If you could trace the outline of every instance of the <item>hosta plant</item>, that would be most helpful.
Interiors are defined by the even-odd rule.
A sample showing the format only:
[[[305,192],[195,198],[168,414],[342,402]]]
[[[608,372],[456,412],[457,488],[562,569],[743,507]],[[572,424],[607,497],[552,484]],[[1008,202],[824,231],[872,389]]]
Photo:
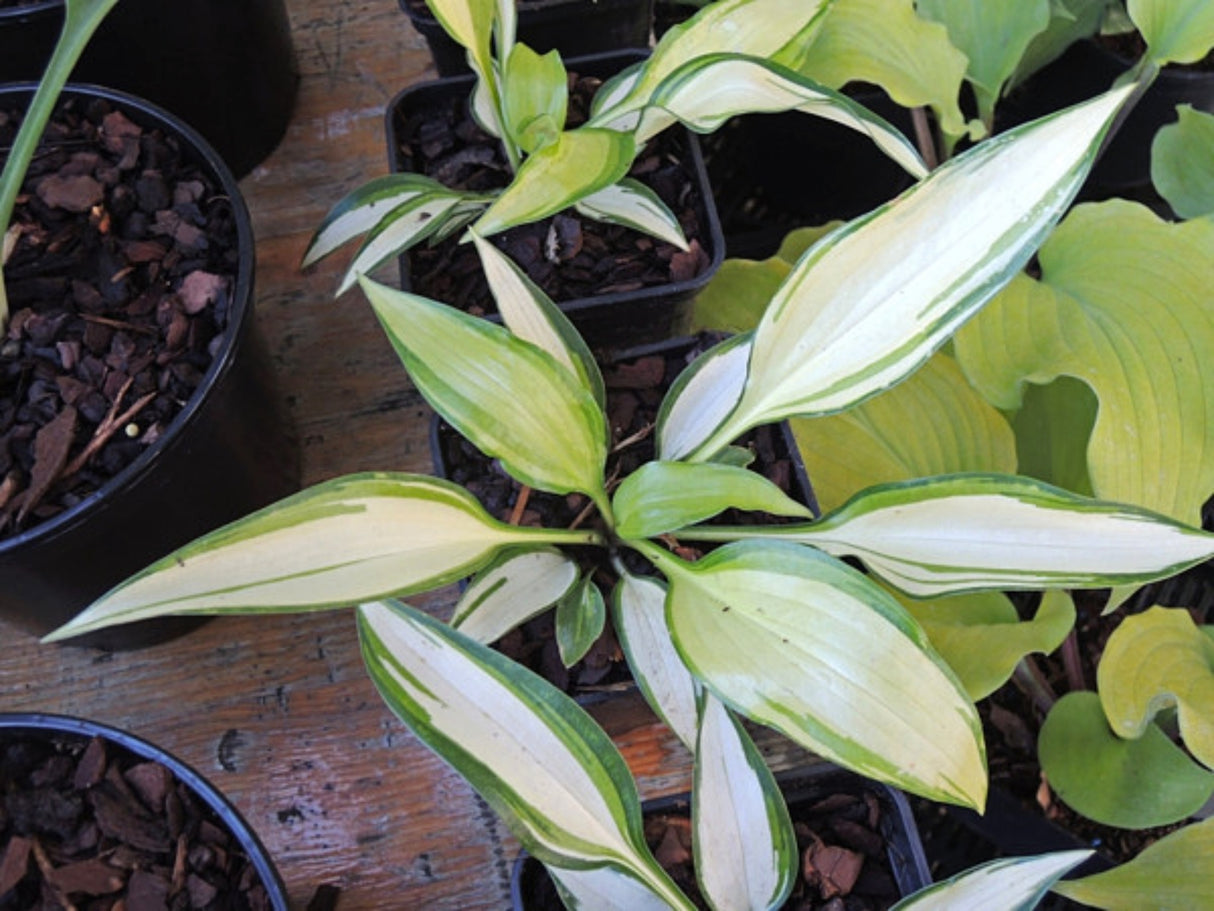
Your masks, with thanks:
[[[365,235],[346,272],[340,291],[353,286],[356,277],[421,242],[439,240],[469,227],[483,237],[545,218],[573,205],[585,217],[624,224],[687,249],[679,221],[651,190],[626,175],[643,145],[675,122],[708,133],[737,113],[797,110],[834,120],[863,133],[916,178],[926,171],[914,149],[900,133],[856,102],[786,67],[833,0],[718,0],[664,36],[648,58],[603,84],[595,96],[589,121],[575,129],[566,128],[567,74],[557,51],[541,55],[515,40],[515,0],[428,0],[436,19],[464,49],[477,80],[470,104],[477,122],[500,142],[513,175],[508,185],[494,193],[463,191],[418,174],[396,174],[374,179],[339,202],[319,226],[303,262],[310,265],[353,239]]]

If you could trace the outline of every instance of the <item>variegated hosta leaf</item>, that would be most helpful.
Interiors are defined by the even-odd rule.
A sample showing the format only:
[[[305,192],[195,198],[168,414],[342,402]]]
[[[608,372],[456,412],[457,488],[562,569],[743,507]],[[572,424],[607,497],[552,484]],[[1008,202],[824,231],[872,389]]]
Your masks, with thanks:
[[[961,680],[969,697],[975,701],[986,698],[1010,679],[1021,660],[1030,653],[1050,654],[1058,648],[1074,626],[1076,614],[1073,602],[1068,594],[1058,589],[1046,592],[1034,618],[1022,622],[1012,602],[1001,592],[973,592],[930,601],[900,600],[925,630],[933,646]]]
[[[598,587],[594,583],[590,575],[586,575],[563,596],[557,604],[555,620],[555,635],[561,660],[565,667],[570,667],[583,658],[603,631],[606,620],[606,608],[604,599]]]
[[[914,147],[902,133],[852,99],[772,62],[724,53],[698,58],[674,71],[656,88],[636,130],[637,143],[645,142],[677,120],[692,130],[703,133],[711,132],[733,116],[748,113],[772,113],[795,111],[824,118],[869,136],[878,148],[916,178],[924,176],[927,170]]]
[[[1188,611],[1182,608],[1153,607],[1146,612],[1125,617],[1106,643],[1097,674],[1097,685],[1104,711],[1114,732],[1119,736],[1131,739],[1139,737],[1159,711],[1172,706],[1177,707],[1180,735],[1189,751],[1207,767],[1214,769],[1214,642],[1199,629]]]
[[[1089,691],[1072,691],[1054,704],[1038,735],[1038,755],[1042,772],[1055,792],[1068,806],[1090,819],[1119,828],[1142,829],[1175,823],[1198,811],[1214,793],[1214,774],[1198,765],[1159,728],[1151,724],[1136,741],[1119,738],[1110,729],[1097,694]]]
[[[1071,376],[1089,386],[1100,402],[1087,450],[1088,469],[1096,497],[1137,504],[1197,525],[1201,508],[1214,489],[1214,361],[1204,353],[1214,349],[1214,310],[1209,303],[1209,288],[1214,285],[1214,221],[1200,219],[1177,224],[1162,221],[1144,206],[1119,200],[1075,207],[1040,251],[1041,280],[1019,276],[956,336],[955,352],[971,383],[998,408],[1012,410],[1020,406],[1024,383],[1048,383],[1060,376]]]
[[[1113,869],[1076,880],[1059,883],[1053,888],[1055,892],[1080,903],[1113,911],[1138,911],[1147,907],[1161,911],[1192,911],[1214,907],[1214,879],[1211,875],[1210,859],[1214,856],[1214,818],[1187,826],[1153,843],[1132,860]]]
[[[592,909],[596,911],[668,911],[670,905],[637,879],[618,869],[606,866],[585,869],[565,869],[549,866],[548,871],[565,906],[571,909]]]
[[[820,552],[786,543],[746,541],[725,545],[695,563],[686,563],[651,545],[642,549],[671,582],[666,615],[676,647],[695,677],[731,708],[788,736],[801,745],[848,768],[930,798],[980,808],[987,793],[984,754],[976,711],[943,661],[932,650],[925,634],[893,598],[854,569]]]
[[[1148,59],[1161,66],[1167,63],[1193,63],[1205,57],[1214,46],[1214,6],[1204,0],[1126,0],[1127,11],[1146,42]]]
[[[656,446],[659,459],[674,460],[686,456],[704,439],[710,436],[736,409],[745,386],[752,349],[752,333],[742,333],[726,339],[698,357],[676,379],[664,397],[656,423]]]
[[[975,867],[942,882],[931,885],[899,901],[891,911],[1006,911],[1032,911],[1059,878],[1091,856],[1091,850],[1078,850],[1033,856],[998,859]]]
[[[671,244],[685,251],[690,249],[677,218],[655,192],[645,185],[631,178],[625,178],[582,199],[576,203],[577,212],[604,223],[619,224],[650,235]]]
[[[716,431],[691,449],[668,452],[666,457],[706,457],[751,427],[793,415],[830,414],[855,404],[906,377],[1022,268],[1074,196],[1089,169],[1100,140],[1133,86],[1128,86],[983,142],[945,164],[893,201],[827,235],[803,256],[766,310],[754,336],[748,375],[740,404]]]
[[[577,580],[579,571],[576,562],[555,548],[538,548],[533,550],[505,552],[478,573],[465,590],[456,606],[450,624],[481,644],[494,642],[503,635],[551,606],[567,593]]]
[[[770,57],[811,26],[821,13],[825,0],[718,0],[705,6],[687,21],[670,29],[661,39],[634,79],[630,77],[631,89],[625,94],[612,90],[610,104],[602,103],[595,107],[594,123],[613,124],[619,117],[645,107],[650,96],[666,77],[688,62],[711,54],[726,53],[763,58]]]
[[[1152,182],[1160,194],[1165,198],[1176,214],[1182,218],[1214,217],[1214,164],[1209,153],[1214,146],[1214,114],[1196,110],[1190,105],[1177,105],[1178,121],[1163,127],[1157,132],[1152,144],[1151,169]]]
[[[511,51],[504,68],[503,103],[506,123],[512,139],[519,148],[529,153],[554,141],[564,128],[568,99],[567,76],[559,54],[555,50],[541,56],[526,45],[516,44]]]
[[[965,56],[949,42],[946,28],[916,15],[914,0],[836,0],[825,11],[822,23],[796,69],[818,82],[837,89],[852,81],[880,85],[894,101],[906,108],[930,105],[943,133],[955,140],[966,133],[966,122],[957,102],[967,63]]]
[[[812,545],[833,554],[858,556],[877,575],[913,597],[925,597],[980,589],[1095,588],[1167,577],[1214,555],[1214,536],[1136,507],[1088,499],[1030,479],[1013,476],[975,474],[923,479],[872,487],[812,525],[764,529],[757,534]],[[688,539],[712,540],[708,531],[695,530],[684,534]]]
[[[568,318],[534,282],[507,256],[473,230],[469,232],[476,246],[488,284],[504,323],[512,333],[544,350],[570,371],[580,384],[592,392],[601,409],[605,404],[605,389],[600,371],[587,344]]]
[[[711,693],[702,694],[692,796],[693,847],[697,882],[712,908],[763,911],[780,907],[792,888],[799,857],[796,840],[784,798],[757,748],[736,718]]]
[[[598,191],[615,183],[626,175],[636,154],[636,145],[630,135],[614,131],[584,127],[562,133],[555,142],[529,155],[518,169],[512,182],[500,194],[474,226],[478,233],[487,236],[517,225],[532,223],[553,214]]]
[[[350,262],[337,291],[339,295],[353,287],[361,275],[369,272],[444,228],[447,216],[457,210],[461,203],[471,202],[457,193],[445,191],[419,194],[391,210],[366,236],[362,244]]]
[[[666,586],[656,580],[622,572],[613,594],[613,622],[629,666],[643,695],[655,712],[671,729],[690,752],[695,753],[698,724],[697,694],[698,685],[682,661],[671,639],[665,616]]]
[[[607,498],[602,488],[607,445],[606,421],[591,392],[545,351],[516,337],[502,327],[435,302],[363,279],[363,288],[417,388],[436,411],[483,452],[499,460],[511,475],[532,487],[557,493],[584,492],[601,503]]]
[[[613,862],[632,873],[677,908],[691,908],[645,847],[637,790],[626,764],[607,735],[573,700],[522,666],[416,610],[392,601],[361,605],[358,618],[363,657],[371,677],[384,700],[418,738],[449,763],[490,803],[528,850],[545,863],[578,868]]]
[[[478,79],[473,89],[469,103],[469,112],[474,122],[489,135],[504,140],[505,134],[498,108],[497,97],[491,79]],[[514,153],[514,147],[510,142],[502,141],[508,158]],[[512,165],[517,163],[511,158]]]
[[[427,4],[438,22],[451,37],[468,51],[472,67],[482,78],[492,70],[491,43],[496,12],[496,0],[427,0]]]
[[[346,243],[372,230],[383,217],[403,204],[423,195],[449,195],[450,191],[436,181],[419,174],[392,174],[372,179],[346,196],[329,211],[314,234],[300,267],[308,267]]]
[[[488,562],[498,551],[511,545],[539,545],[572,541],[569,533],[507,526],[491,518],[471,495],[456,485],[426,476],[367,472],[322,483],[202,537],[157,562],[111,591],[49,638],[61,639],[114,624],[169,614],[313,610],[345,606],[360,600],[427,590],[454,581]]]
[[[622,538],[652,537],[703,521],[729,508],[766,512],[773,515],[812,518],[811,509],[791,498],[775,484],[757,472],[720,463],[687,463],[656,461],[647,463],[624,479],[614,494],[613,507],[617,521],[616,532]]]

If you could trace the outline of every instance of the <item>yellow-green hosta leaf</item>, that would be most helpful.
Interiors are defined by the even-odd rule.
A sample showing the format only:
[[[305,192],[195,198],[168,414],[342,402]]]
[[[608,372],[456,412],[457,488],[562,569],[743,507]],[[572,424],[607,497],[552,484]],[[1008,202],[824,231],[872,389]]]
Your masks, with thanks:
[[[1007,84],[1004,93],[1056,59],[1074,42],[1091,36],[1099,32],[1113,0],[1050,0],[1050,18],[1045,30],[1035,35],[1021,56],[1018,64]]]
[[[1045,385],[1031,385],[1025,389],[1022,405],[1012,417],[1020,473],[1087,496],[1093,495],[1092,483],[1088,469],[1087,448],[1098,412],[1099,403],[1089,387],[1083,382],[1068,376],[1062,376]]]
[[[1077,690],[1064,696],[1053,706],[1038,735],[1038,755],[1043,773],[1060,798],[1073,809],[1096,822],[1121,828],[1141,829],[1175,823],[1198,811],[1214,792],[1214,775],[1194,762],[1156,726],[1149,726],[1138,740],[1125,740],[1116,736],[1108,725],[1097,693]]]
[[[696,132],[710,133],[736,114],[796,111],[826,119],[868,136],[880,150],[916,178],[926,175],[926,168],[914,147],[901,132],[854,100],[770,61],[721,53],[698,58],[680,67],[665,78],[655,89],[635,131],[637,143],[645,142],[677,120]]]
[[[1176,706],[1181,738],[1193,756],[1209,768],[1214,768],[1214,644],[1199,628],[1185,608],[1165,608],[1156,606],[1143,613],[1125,617],[1108,640],[1098,668],[1097,684],[1105,714],[1114,732],[1123,738],[1134,739],[1140,736],[1160,710]]]
[[[1017,471],[1016,441],[1006,419],[969,385],[953,358],[938,351],[920,370],[896,386],[839,414],[811,419],[793,418],[790,423],[822,510],[834,510],[862,489],[880,484],[946,474],[987,471],[1011,474]]]
[[[1167,577],[1214,556],[1214,536],[1133,506],[1088,499],[1033,480],[1014,476],[973,474],[938,477],[878,486],[865,490],[812,525],[791,525],[747,531],[748,537],[772,537],[812,545],[833,554],[858,556],[871,571],[910,596],[923,597],[986,589],[1096,588]],[[713,540],[713,532],[696,530],[684,534],[690,540]],[[737,529],[720,533],[739,537]]]
[[[835,89],[853,81],[880,85],[894,101],[906,107],[931,106],[942,131],[949,137],[959,138],[966,133],[966,122],[957,102],[967,63],[966,57],[950,43],[945,27],[917,16],[913,0],[837,0],[825,10],[822,23],[806,50],[800,72]]]
[[[1050,0],[1019,0],[1013,4],[1001,0],[918,0],[917,9],[924,18],[944,24],[948,31],[950,41],[965,54],[968,60],[967,76],[973,87],[981,118],[990,126],[993,119],[993,110],[1005,83],[1016,69],[1031,40],[1048,26],[1050,19]]]
[[[606,620],[606,604],[600,591],[590,576],[586,575],[557,602],[555,621],[555,634],[561,661],[568,668],[583,658],[598,637],[602,634]]]
[[[644,184],[630,178],[625,178],[578,201],[575,206],[578,212],[599,221],[626,226],[672,244],[685,251],[690,249],[677,218],[656,193]]]
[[[566,72],[559,53],[554,50],[541,56],[524,44],[516,44],[511,51],[504,70],[503,103],[506,125],[514,142],[525,152],[529,153],[554,141],[564,128],[568,98],[568,90]]]
[[[754,471],[721,463],[690,463],[656,461],[645,464],[623,480],[614,493],[613,506],[617,521],[616,533],[623,538],[653,537],[708,519],[729,508],[766,512],[773,515],[812,518],[812,512],[808,507],[792,499],[771,481]]]
[[[1124,87],[986,141],[951,160],[891,202],[825,236],[801,258],[764,313],[755,335],[742,401],[716,431],[689,450],[668,451],[670,458],[709,456],[748,428],[794,415],[828,414],[850,407],[907,377],[1022,268],[1073,198],[1088,171],[1100,141],[1132,87]]]
[[[468,51],[471,58],[470,63],[482,79],[492,72],[491,44],[497,9],[495,0],[427,0],[427,4],[439,23],[454,40]]]
[[[1094,853],[1088,849],[1024,857],[1001,858],[975,867],[941,882],[926,887],[898,902],[890,911],[1032,911],[1060,877],[1090,857]]]
[[[693,849],[697,882],[711,907],[719,909],[751,909],[759,911],[781,907],[793,885],[799,854],[786,803],[764,759],[736,717],[715,696],[703,692],[700,702],[699,737],[695,757],[692,798]]]
[[[555,142],[540,149],[525,159],[510,185],[506,187],[475,224],[475,230],[484,237],[517,225],[532,223],[555,213],[625,177],[634,159],[636,147],[631,135],[614,131],[585,127],[561,133]]]
[[[677,908],[691,908],[645,847],[638,794],[626,763],[602,729],[574,701],[541,678],[502,655],[406,605],[383,601],[362,605],[358,610],[360,642],[367,670],[386,704],[422,741],[456,769],[504,819],[514,834],[533,855],[546,863],[580,868],[611,862],[630,872]]]
[[[601,502],[606,499],[602,490],[607,444],[606,421],[590,390],[582,386],[574,375],[543,350],[510,334],[506,329],[438,303],[363,279],[362,287],[420,393],[458,431],[489,456],[500,459],[511,476],[535,488],[558,493],[582,491]]]
[[[605,389],[600,371],[587,344],[568,318],[534,282],[508,257],[472,229],[470,234],[476,246],[488,284],[504,323],[514,335],[546,351],[567,369],[586,388],[590,390],[601,408],[605,406]]]
[[[981,808],[986,796],[986,777],[982,738],[976,712],[953,674],[931,648],[926,635],[894,599],[860,573],[819,551],[786,543],[744,541],[726,545],[694,563],[685,563],[654,547],[643,550],[670,581],[667,618],[676,647],[695,677],[728,706],[757,722],[771,726],[808,749],[860,773],[934,799]]]
[[[975,701],[986,698],[1010,679],[1020,661],[1030,653],[1049,654],[1059,647],[1075,624],[1076,613],[1071,597],[1063,591],[1051,590],[1045,593],[1041,604],[1032,620],[1022,621],[1007,596],[1000,592],[976,592],[927,601],[900,600],[926,631],[933,646],[961,680],[969,697]]]
[[[361,600],[422,591],[450,583],[485,564],[501,549],[514,545],[540,545],[572,540],[569,533],[507,526],[491,518],[471,495],[458,486],[428,476],[366,472],[319,484],[200,538],[174,552],[115,588],[48,638],[62,639],[118,623],[171,614],[203,614],[314,610],[346,606]]]
[[[695,752],[698,726],[698,685],[680,658],[671,639],[665,617],[666,587],[657,580],[623,572],[613,594],[613,622],[628,663],[647,702],[691,752]]]
[[[360,277],[443,229],[448,216],[457,211],[461,204],[470,201],[457,193],[444,190],[440,192],[423,193],[408,199],[386,214],[366,235],[362,244],[350,262],[337,291],[339,295],[353,287]]]
[[[1214,309],[1209,304],[1209,290],[1214,284],[1214,221],[1200,219],[1177,224],[1162,221],[1144,206],[1119,200],[1076,207],[1041,248],[1041,280],[1020,276],[957,335],[955,348],[961,368],[989,401],[1006,411],[1018,407],[1025,383],[1046,383],[1066,374],[1090,386],[1101,403],[1088,447],[1088,468],[1096,497],[1137,504],[1193,524],[1200,524],[1200,508],[1214,489],[1214,361],[1206,354],[1214,348]]]
[[[1214,879],[1211,875],[1211,859],[1214,855],[1214,818],[1187,826],[1162,838],[1145,849],[1134,859],[1111,870],[1055,885],[1054,891],[1077,902],[1113,911],[1140,911],[1146,907],[1160,911],[1193,911],[1214,907]]]
[[[579,570],[576,562],[555,548],[537,548],[524,551],[510,551],[502,554],[477,574],[467,587],[456,606],[450,624],[477,642],[492,643],[511,630],[551,606],[567,593],[578,579]]]
[[[1209,151],[1214,147],[1214,114],[1196,110],[1190,105],[1177,105],[1178,121],[1163,127],[1157,132],[1152,143],[1151,166],[1152,183],[1180,218],[1193,218],[1214,215],[1214,160]]]
[[[1127,11],[1146,42],[1148,59],[1161,66],[1167,63],[1193,63],[1205,57],[1214,46],[1214,6],[1204,0],[1126,0]]]

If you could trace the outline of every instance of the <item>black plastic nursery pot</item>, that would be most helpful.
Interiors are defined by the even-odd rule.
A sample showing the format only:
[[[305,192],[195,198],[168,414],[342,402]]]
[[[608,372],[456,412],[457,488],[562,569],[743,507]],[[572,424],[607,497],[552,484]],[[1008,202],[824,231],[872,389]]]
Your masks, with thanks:
[[[692,254],[681,254],[673,247],[618,226],[603,227],[608,236],[629,235],[648,251],[665,250],[667,256],[690,256],[694,274],[674,278],[667,262],[662,283],[615,280],[586,295],[571,298],[544,287],[582,333],[616,346],[667,338],[681,325],[694,297],[712,278],[724,257],[725,245],[699,143],[692,133],[676,125],[650,142],[658,151],[646,163],[639,159],[632,175],[650,184],[660,195],[670,195],[669,186],[676,183],[681,189],[666,203],[687,216],[684,232],[693,244]],[[410,87],[399,93],[386,110],[389,162],[393,172],[413,172],[420,167],[406,149],[415,143],[434,142],[428,135],[423,139],[418,135],[429,118],[464,118],[474,81],[471,75],[440,79]],[[434,252],[416,248],[400,258],[401,284],[406,289],[428,294],[417,278],[431,271],[474,286],[487,298],[483,275],[469,244],[461,252],[457,237],[449,239]],[[441,182],[448,165],[459,168],[467,180],[492,180],[502,186],[509,177],[503,162],[486,160],[499,146],[480,133],[475,145],[436,157],[420,168]],[[569,72],[601,80],[644,58],[646,52],[634,51],[593,55],[568,61]],[[553,218],[521,227],[493,236],[509,253],[512,244],[528,243],[529,235],[552,231]],[[582,267],[577,259],[559,266],[556,273]],[[660,162],[655,172],[637,174],[655,160]],[[546,280],[532,273],[531,277],[543,288]],[[437,265],[420,267],[421,257]],[[453,262],[452,255],[467,258]],[[457,130],[467,132],[462,122]]]
[[[284,134],[293,109],[299,78],[285,0],[121,0],[99,27],[72,76],[75,81],[103,85],[135,94],[171,111],[199,131],[217,149],[237,177],[243,177],[275,148]],[[63,18],[63,0],[37,0],[28,4],[0,8],[0,82],[39,80],[59,33]]]
[[[629,48],[648,47],[654,0],[520,0],[517,5],[517,39],[539,53],[558,50],[565,58]],[[469,73],[464,49],[450,37],[431,13],[424,0],[399,0],[401,8],[408,16],[412,25],[425,39],[440,77]]]
[[[814,832],[825,844],[865,854],[856,891],[846,897],[837,897],[838,905],[828,905],[811,895],[793,896],[784,906],[791,908],[887,908],[886,897],[904,897],[930,884],[931,880],[917,829],[905,797],[895,789],[823,762],[819,765],[777,775],[795,826],[813,820]],[[511,889],[514,911],[546,911],[563,907],[544,865],[523,851],[513,866]],[[649,835],[652,820],[668,815],[689,816],[691,796],[684,794],[645,802],[642,807]],[[846,821],[836,830],[830,822],[826,822],[828,802],[841,806],[840,819]],[[872,901],[860,888],[893,893]],[[874,851],[873,834],[884,842],[881,850]],[[861,824],[855,817],[857,799],[862,803]],[[864,829],[863,848],[855,836],[856,828]],[[798,842],[804,851],[803,833],[798,832]],[[874,827],[869,826],[874,816],[879,820]]]
[[[112,586],[180,545],[298,489],[298,451],[276,393],[270,365],[254,326],[254,241],[248,212],[231,171],[197,133],[161,109],[123,93],[69,85],[60,104],[108,104],[149,133],[164,134],[218,188],[213,199],[231,206],[223,220],[235,224],[237,264],[227,303],[225,326],[212,345],[210,363],[195,391],[162,433],[102,486],[61,512],[0,540],[0,616],[41,635],[63,624]],[[121,626],[77,639],[72,642],[111,649],[149,645],[194,627],[198,621],[170,618]],[[32,86],[0,92],[0,109],[27,105]]]
[[[203,909],[236,908],[288,910],[287,894],[277,870],[254,831],[218,789],[195,770],[157,746],[127,732],[89,720],[46,714],[0,714],[0,790],[6,811],[0,818],[0,833],[7,848],[5,874],[13,880],[0,884],[0,896],[19,902],[12,907],[51,907],[38,903],[40,890],[50,890],[52,898],[82,900],[100,888],[127,895],[160,891],[167,902],[178,892],[189,893],[188,907]],[[33,857],[16,870],[9,862],[20,843],[36,838],[51,874],[39,880]],[[137,853],[148,864],[135,870],[107,863],[110,854]],[[96,837],[75,839],[91,825]],[[84,868],[94,875],[91,879],[79,875]]]

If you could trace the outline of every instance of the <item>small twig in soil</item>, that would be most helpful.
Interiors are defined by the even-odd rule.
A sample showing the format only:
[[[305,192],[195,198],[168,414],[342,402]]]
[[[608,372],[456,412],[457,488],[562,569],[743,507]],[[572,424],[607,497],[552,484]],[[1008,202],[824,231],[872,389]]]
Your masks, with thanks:
[[[53,877],[55,869],[40,841],[36,838],[32,838],[32,848],[34,856],[44,882],[47,887],[53,894],[63,911],[77,911],[76,906],[69,901],[64,893],[54,883]]]
[[[92,438],[81,453],[66,466],[59,477],[69,477],[79,472],[94,454],[120,429],[124,427],[145,407],[155,398],[156,392],[148,392],[123,413],[114,417],[133,381],[131,377],[121,388],[107,415],[97,427]]]
[[[159,334],[157,330],[153,328],[91,314],[81,314],[81,318],[85,321],[107,326],[108,327],[151,336],[155,336]]]
[[[1081,691],[1087,689],[1082,664],[1077,634],[1073,628],[1068,634],[1061,647],[1061,655],[1069,686],[1072,691]]]
[[[651,423],[646,425],[636,432],[628,437],[620,441],[612,448],[611,453],[613,455],[617,454],[630,446],[642,441],[654,432],[655,425]]]
[[[1027,656],[1018,663],[1013,675],[1013,680],[1018,687],[1034,704],[1043,716],[1048,714],[1057,699],[1056,695],[1035,662],[1031,657]]]
[[[516,526],[520,524],[524,512],[528,503],[532,488],[526,485],[522,485],[520,489],[514,505],[508,519],[508,523]]]
[[[577,514],[569,525],[569,530],[575,530],[581,526],[595,509],[595,505],[593,501],[588,501],[581,511]]]

